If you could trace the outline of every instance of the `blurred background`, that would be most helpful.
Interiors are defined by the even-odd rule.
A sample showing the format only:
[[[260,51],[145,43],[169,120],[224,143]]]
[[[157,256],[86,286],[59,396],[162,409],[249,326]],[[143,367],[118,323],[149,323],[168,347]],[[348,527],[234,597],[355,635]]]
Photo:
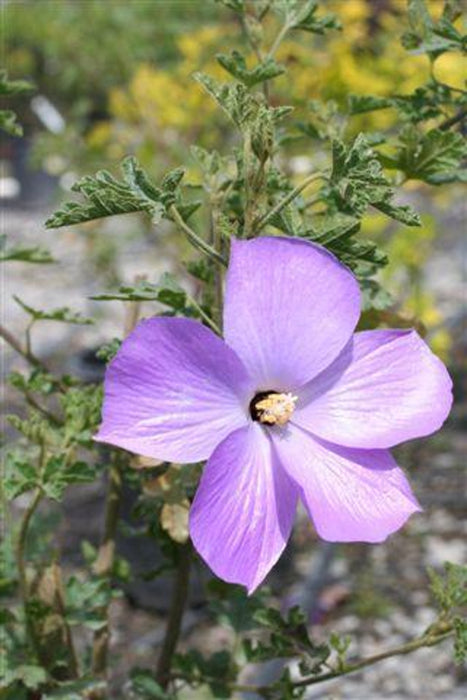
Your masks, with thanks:
[[[9,101],[24,126],[24,137],[2,136],[0,152],[3,231],[13,243],[50,248],[58,263],[32,267],[13,262],[2,275],[4,324],[17,336],[23,335],[28,318],[11,297],[17,293],[25,303],[44,309],[65,305],[97,320],[93,326],[44,323],[33,330],[33,351],[59,369],[95,381],[103,375],[103,366],[95,357],[96,348],[121,334],[123,311],[118,302],[102,304],[88,297],[144,275],[154,282],[165,269],[180,272],[178,261],[190,253],[169,223],[155,231],[143,217],[127,216],[61,230],[45,230],[43,223],[79,177],[105,167],[116,174],[121,157],[134,153],[153,177],[181,164],[188,166],[187,182],[196,189],[201,177],[188,148],[194,143],[227,152],[234,137],[225,119],[191,76],[198,69],[225,80],[225,76],[214,55],[237,47],[241,30],[230,11],[220,4],[195,0],[117,2],[113,0],[23,0],[2,3],[5,64],[11,79],[30,79],[34,91]],[[418,183],[405,186],[404,197],[421,213],[423,225],[419,230],[402,226],[375,212],[365,217],[364,232],[388,252],[390,263],[381,274],[402,315],[419,323],[432,347],[447,363],[457,383],[455,408],[448,424],[437,436],[401,447],[397,456],[410,475],[425,511],[382,547],[319,545],[306,519],[299,520],[291,549],[272,575],[271,586],[280,600],[301,602],[308,609],[318,638],[330,628],[360,636],[361,653],[377,651],[379,642],[394,644],[424,629],[430,620],[426,566],[440,568],[444,560],[465,564],[466,558],[465,386],[461,380],[465,341],[465,194],[460,183],[437,188]],[[294,137],[284,141],[282,167],[296,178],[327,157],[322,136],[345,133],[346,137],[368,129],[390,134],[397,127],[392,109],[347,119],[344,115],[348,94],[408,94],[429,77],[430,65],[425,55],[408,57],[399,40],[406,23],[405,0],[327,0],[326,9],[337,13],[346,31],[323,38],[307,35],[283,41],[276,58],[289,72],[274,82],[273,102],[294,105]],[[332,698],[429,697],[461,698],[462,671],[454,669],[450,652],[443,647],[388,661],[360,676],[334,682],[329,690]],[[123,676],[127,666],[146,663],[161,640],[161,595],[155,583],[140,581],[114,606],[117,633],[112,651]],[[71,567],[79,567],[79,540],[97,541],[101,510],[100,485],[76,489],[67,507],[67,517],[58,535]],[[189,646],[192,626],[202,624],[206,647],[220,648],[229,633],[204,616],[201,592],[195,589],[183,643]],[[467,67],[456,54],[446,53],[435,64],[437,79],[463,88]],[[6,351],[5,372],[21,363]],[[14,407],[16,395],[8,388],[5,398],[9,410]],[[144,560],[149,555],[143,550],[124,553]],[[428,4],[435,13],[443,4],[434,0]],[[321,685],[310,697],[323,697]]]

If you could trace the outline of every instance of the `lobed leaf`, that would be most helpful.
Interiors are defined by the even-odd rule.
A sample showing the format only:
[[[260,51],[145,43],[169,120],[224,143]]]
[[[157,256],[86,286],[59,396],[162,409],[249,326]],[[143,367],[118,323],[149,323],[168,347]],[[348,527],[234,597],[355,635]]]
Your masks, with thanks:
[[[50,253],[50,252],[40,246],[28,247],[15,246],[11,248],[7,248],[7,237],[5,233],[0,236],[0,262],[11,261],[17,261],[42,264],[56,262]]]
[[[257,84],[265,82],[285,73],[285,67],[280,65],[272,58],[267,58],[260,62],[252,69],[248,69],[244,56],[237,51],[233,51],[230,55],[222,54],[218,54],[216,58],[220,65],[235,78],[248,87],[252,87]]]
[[[23,95],[31,92],[35,88],[32,84],[23,80],[9,80],[6,70],[0,70],[0,97],[9,97]],[[16,114],[11,110],[2,110],[0,112],[0,129],[12,136],[22,136],[23,132],[22,126],[18,123]]]
[[[361,218],[370,204],[391,217],[409,226],[420,226],[419,215],[408,206],[399,206],[393,203],[394,189],[384,173],[380,162],[363,134],[359,134],[351,144],[347,145],[337,139],[333,143],[333,162],[327,198],[332,201],[339,211],[353,215]]]
[[[303,6],[299,8],[291,24],[291,29],[297,29],[312,33],[323,35],[327,31],[333,29],[340,30],[342,26],[339,20],[334,14],[330,14],[322,16],[316,16],[320,5],[314,0],[308,0]]]
[[[118,180],[105,170],[100,171],[94,176],[85,176],[73,185],[72,190],[82,195],[85,199],[85,203],[70,202],[66,203],[46,221],[46,227],[51,228],[74,225],[109,216],[139,212],[147,212],[157,224],[162,217],[168,215],[168,208],[177,200],[177,190],[185,172],[179,167],[165,176],[160,187],[154,185],[135,158],[129,156],[121,164],[123,181]],[[198,204],[188,204],[183,213],[184,219],[197,208]]]
[[[186,292],[177,282],[173,276],[168,273],[164,273],[161,277],[158,283],[152,283],[142,279],[133,285],[122,285],[117,292],[107,293],[93,296],[92,299],[100,301],[116,300],[123,301],[157,301],[170,307],[176,310],[183,310],[186,302]]]
[[[15,295],[13,295],[13,298],[19,306],[31,316],[34,321],[45,320],[81,325],[90,325],[94,323],[93,319],[84,317],[78,312],[73,312],[67,307],[61,307],[48,312],[36,309],[28,305]]]
[[[256,98],[248,92],[246,86],[240,83],[221,83],[204,73],[195,73],[194,78],[198,81],[229,117],[239,128],[243,128],[256,114],[258,106],[258,102]]]
[[[467,155],[467,143],[461,133],[433,129],[426,133],[421,132],[412,126],[408,126],[401,132],[395,155],[385,157],[383,161],[387,167],[400,169],[409,179],[418,179],[436,185],[457,180],[465,180],[467,175],[463,162]]]
[[[430,15],[424,0],[408,0],[408,14],[410,29],[402,35],[402,44],[408,50],[414,53],[429,53],[434,59],[446,51],[459,51],[467,54],[467,35],[459,32],[453,23],[457,18],[461,10],[456,8],[457,3],[447,0],[442,14],[438,22],[434,21]]]

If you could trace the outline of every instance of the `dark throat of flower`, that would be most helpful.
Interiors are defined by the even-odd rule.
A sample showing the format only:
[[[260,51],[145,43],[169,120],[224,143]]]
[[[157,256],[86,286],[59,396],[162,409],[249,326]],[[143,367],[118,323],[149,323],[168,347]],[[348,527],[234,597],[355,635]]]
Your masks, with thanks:
[[[253,421],[272,426],[276,425],[283,426],[288,422],[294,410],[297,397],[289,393],[282,393],[275,390],[270,390],[257,393],[250,402],[249,408],[251,417]]]

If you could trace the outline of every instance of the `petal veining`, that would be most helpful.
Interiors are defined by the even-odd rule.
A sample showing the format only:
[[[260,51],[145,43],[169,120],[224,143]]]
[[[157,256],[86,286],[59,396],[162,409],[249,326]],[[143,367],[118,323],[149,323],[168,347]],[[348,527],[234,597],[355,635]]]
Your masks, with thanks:
[[[302,500],[320,536],[327,541],[347,542],[351,541],[380,542],[403,525],[409,516],[420,509],[403,472],[397,465],[389,452],[385,450],[361,450],[341,447],[324,442],[295,426],[291,425],[285,431],[274,433],[273,440],[279,459],[288,473],[300,488]]]
[[[261,237],[250,241],[233,241],[230,262],[227,276],[224,315],[225,340],[235,350],[258,385],[258,389],[282,391],[290,391],[308,381],[331,363],[351,337],[360,313],[360,297],[358,285],[350,271],[331,254],[318,246],[300,239]]]
[[[217,576],[231,583],[244,584],[250,593],[260,584],[281,554],[290,535],[296,508],[297,490],[272,453],[270,440],[259,425],[252,423],[228,436],[215,451],[207,463],[190,512],[190,532],[195,548]]]
[[[171,461],[191,462],[206,459],[227,435],[248,422],[248,404],[252,390],[251,380],[238,357],[223,341],[198,322],[189,319],[158,317],[141,322],[128,337],[107,369],[104,387],[103,421],[97,439],[145,456]]]
[[[356,333],[351,344],[345,349],[340,357],[317,378],[315,389],[313,381],[299,392],[300,396],[294,416],[294,423],[331,442],[351,447],[370,448],[386,448],[416,437],[427,435],[439,429],[449,412],[452,403],[451,380],[445,367],[415,331],[376,330]]]

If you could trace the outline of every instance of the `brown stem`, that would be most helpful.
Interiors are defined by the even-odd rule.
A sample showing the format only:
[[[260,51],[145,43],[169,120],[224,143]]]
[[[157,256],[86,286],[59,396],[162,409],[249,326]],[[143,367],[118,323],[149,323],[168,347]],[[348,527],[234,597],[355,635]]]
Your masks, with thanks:
[[[166,629],[161,651],[156,670],[156,679],[162,688],[166,688],[170,680],[170,673],[172,661],[180,634],[183,615],[189,591],[189,576],[192,554],[192,546],[190,541],[180,546],[178,563]]]
[[[115,555],[115,542],[119,515],[122,486],[121,470],[117,464],[112,464],[109,473],[109,479],[106,503],[106,508],[103,539],[99,549],[97,558],[93,568],[96,575],[110,579],[114,565]],[[106,620],[105,625],[95,632],[93,641],[92,658],[92,670],[97,675],[104,675],[107,669],[108,650],[110,636],[109,619],[108,621],[109,603],[100,611]]]
[[[41,360],[34,355],[31,351],[23,347],[19,340],[12,335],[6,328],[0,325],[0,337],[4,339],[7,344],[26,360],[29,364],[46,372],[49,373],[48,369]]]
[[[25,550],[28,531],[31,520],[42,498],[42,490],[37,488],[24,514],[20,527],[16,549],[16,558],[19,580],[20,591],[24,606],[26,606],[28,595],[28,587],[26,573],[25,554]]]
[[[25,391],[24,395],[28,404],[39,412],[43,415],[52,423],[56,426],[63,426],[63,420],[50,411],[45,407],[38,402],[35,398],[29,391]]]
[[[441,123],[438,128],[443,131],[447,130],[452,126],[463,120],[467,115],[467,108],[463,108],[465,109],[460,109],[457,113],[450,118]]]
[[[52,374],[46,364],[35,355],[28,347],[24,347],[18,339],[7,329],[4,326],[0,325],[0,337],[14,350],[21,356],[32,366],[37,369],[52,376]],[[61,392],[65,392],[68,388],[59,378],[51,377],[56,386]]]
[[[38,487],[35,491],[21,521],[16,548],[16,561],[18,573],[19,589],[24,612],[27,635],[37,657],[39,658],[38,643],[33,625],[31,623],[28,607],[29,589],[26,572],[25,551],[28,532],[31,520],[43,496],[42,490]]]
[[[126,304],[126,311],[124,323],[124,334],[125,336],[129,335],[136,325],[138,321],[140,312],[141,304],[138,302],[130,302]],[[144,276],[136,276],[135,283],[141,282],[145,279]]]

